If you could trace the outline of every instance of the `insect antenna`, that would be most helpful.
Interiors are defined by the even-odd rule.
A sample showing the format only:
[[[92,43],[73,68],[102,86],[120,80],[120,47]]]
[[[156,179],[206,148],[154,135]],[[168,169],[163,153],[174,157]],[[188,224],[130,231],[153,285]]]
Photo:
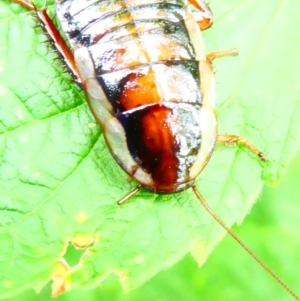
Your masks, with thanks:
[[[30,10],[35,10],[35,5],[30,2],[31,1],[23,0],[10,0],[13,2],[18,3],[23,6]]]
[[[194,192],[194,193],[200,202],[209,214],[218,222],[220,226],[224,228],[229,235],[251,256],[274,280],[279,284],[296,300],[300,301],[300,299],[292,289],[270,268],[251,250],[246,246],[243,242],[216,214],[207,203],[202,196],[195,185],[193,185],[192,188]]]

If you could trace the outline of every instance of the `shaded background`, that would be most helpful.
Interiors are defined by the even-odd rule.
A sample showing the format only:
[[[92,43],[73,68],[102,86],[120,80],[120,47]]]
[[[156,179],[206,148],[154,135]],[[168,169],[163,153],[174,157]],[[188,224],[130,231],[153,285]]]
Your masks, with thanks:
[[[203,300],[228,300],[232,301],[261,300],[293,300],[290,296],[253,261],[230,237],[226,237],[215,250],[203,267],[199,269],[195,261],[188,255],[173,267],[160,273],[150,281],[134,291],[124,294],[116,276],[110,276],[99,288],[89,291],[73,291],[60,296],[56,299],[57,301],[78,300],[114,300],[131,301],[135,300],[152,301],[182,300],[186,301]],[[292,163],[287,173],[278,188],[265,187],[261,197],[253,208],[251,213],[240,227],[235,227],[235,231],[242,239],[248,245],[294,289],[300,294],[300,248],[299,221],[300,215],[298,203],[300,199],[300,152]],[[50,300],[51,290],[50,283],[38,294],[30,290],[8,300],[14,301],[31,300]],[[77,261],[80,256],[80,252],[73,250],[69,250],[68,259],[70,263]]]

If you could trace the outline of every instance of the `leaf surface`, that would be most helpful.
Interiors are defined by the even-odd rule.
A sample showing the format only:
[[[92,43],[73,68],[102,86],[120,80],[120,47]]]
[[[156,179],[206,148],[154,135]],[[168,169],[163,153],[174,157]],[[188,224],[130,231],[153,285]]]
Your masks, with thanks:
[[[115,202],[128,193],[137,183],[127,183],[127,177],[110,155],[103,139],[102,132],[90,112],[84,98],[84,92],[75,84],[54,52],[32,14],[16,4],[1,0],[0,5],[0,164],[0,240],[3,247],[0,256],[0,298],[8,297],[28,287],[39,289],[52,278],[55,282],[54,294],[75,288],[95,287],[110,273],[117,274],[126,290],[139,286],[162,269],[172,265],[189,251],[201,265],[224,235],[224,231],[203,209],[191,191],[170,195],[157,195],[143,190],[124,206],[118,207]],[[228,225],[242,221],[259,194],[264,181],[276,185],[299,147],[300,113],[299,91],[300,65],[300,33],[297,28],[300,5],[290,0],[256,1],[216,0],[210,5],[216,19],[214,27],[203,34],[209,51],[238,48],[240,54],[237,58],[227,57],[215,62],[217,85],[217,112],[219,120],[219,132],[243,136],[269,155],[270,162],[263,166],[256,157],[243,148],[218,146],[206,168],[195,183],[209,204]],[[86,249],[77,265],[71,266],[63,259],[69,243]],[[52,1],[47,1],[52,12]]]

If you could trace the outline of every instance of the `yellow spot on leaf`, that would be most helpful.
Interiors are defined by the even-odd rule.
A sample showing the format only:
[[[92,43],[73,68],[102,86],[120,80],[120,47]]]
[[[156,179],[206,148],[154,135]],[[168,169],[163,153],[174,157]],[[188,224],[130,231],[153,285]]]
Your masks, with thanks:
[[[119,272],[115,272],[119,277],[120,281],[122,281],[126,279],[127,277],[127,273],[123,271],[117,271]]]
[[[77,233],[72,240],[73,245],[77,248],[85,248],[89,246],[94,242],[95,238],[95,236],[89,233]]]
[[[54,298],[58,296],[60,294],[67,291],[68,290],[67,286],[67,282],[66,280],[70,273],[71,273],[71,269],[68,265],[64,260],[61,260],[54,271],[52,275],[52,282],[53,280],[52,287],[52,297]]]
[[[4,96],[7,95],[7,91],[5,87],[0,85],[0,96]]]
[[[140,255],[136,256],[135,261],[138,263],[142,263],[144,260],[144,256],[142,254],[138,254]]]
[[[6,279],[8,280],[5,280],[2,282],[4,287],[8,288],[13,286],[14,282],[13,284],[13,281]]]
[[[76,217],[76,221],[79,223],[84,223],[87,219],[88,218],[86,213],[83,211],[81,211],[77,213]]]
[[[91,129],[95,128],[97,125],[96,123],[88,123],[88,127]]]

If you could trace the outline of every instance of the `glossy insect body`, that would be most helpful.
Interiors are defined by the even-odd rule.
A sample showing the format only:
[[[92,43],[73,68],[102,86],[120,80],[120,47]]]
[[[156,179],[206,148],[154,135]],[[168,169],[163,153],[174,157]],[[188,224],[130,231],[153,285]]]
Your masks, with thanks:
[[[26,0],[12,0],[35,12],[42,25],[75,77],[84,87],[90,107],[97,121],[101,124],[108,147],[119,164],[129,175],[141,184],[117,203],[122,204],[143,187],[158,193],[173,193],[192,187],[195,195],[210,215],[296,300],[300,299],[280,278],[255,255],[213,211],[205,201],[193,183],[210,158],[216,141],[223,143],[241,143],[263,160],[267,157],[245,139],[234,135],[217,135],[217,123],[214,108],[214,80],[211,63],[215,57],[236,53],[232,51],[212,53],[206,56],[200,30],[209,27],[211,23],[210,12],[203,0],[189,0],[194,7],[192,13],[187,4],[176,0],[128,0],[118,1],[72,0],[56,1],[57,15],[72,47],[72,52],[66,45],[45,9],[40,9]]]
[[[160,1],[90,1],[84,0],[72,1],[57,1],[57,15],[73,49],[76,66],[87,95],[88,102],[95,117],[102,127],[107,144],[113,156],[124,170],[146,188],[159,193],[170,193],[183,190],[190,187],[209,159],[213,150],[217,135],[216,118],[213,107],[214,103],[213,73],[206,59],[200,30],[197,23],[185,3],[179,0]]]

